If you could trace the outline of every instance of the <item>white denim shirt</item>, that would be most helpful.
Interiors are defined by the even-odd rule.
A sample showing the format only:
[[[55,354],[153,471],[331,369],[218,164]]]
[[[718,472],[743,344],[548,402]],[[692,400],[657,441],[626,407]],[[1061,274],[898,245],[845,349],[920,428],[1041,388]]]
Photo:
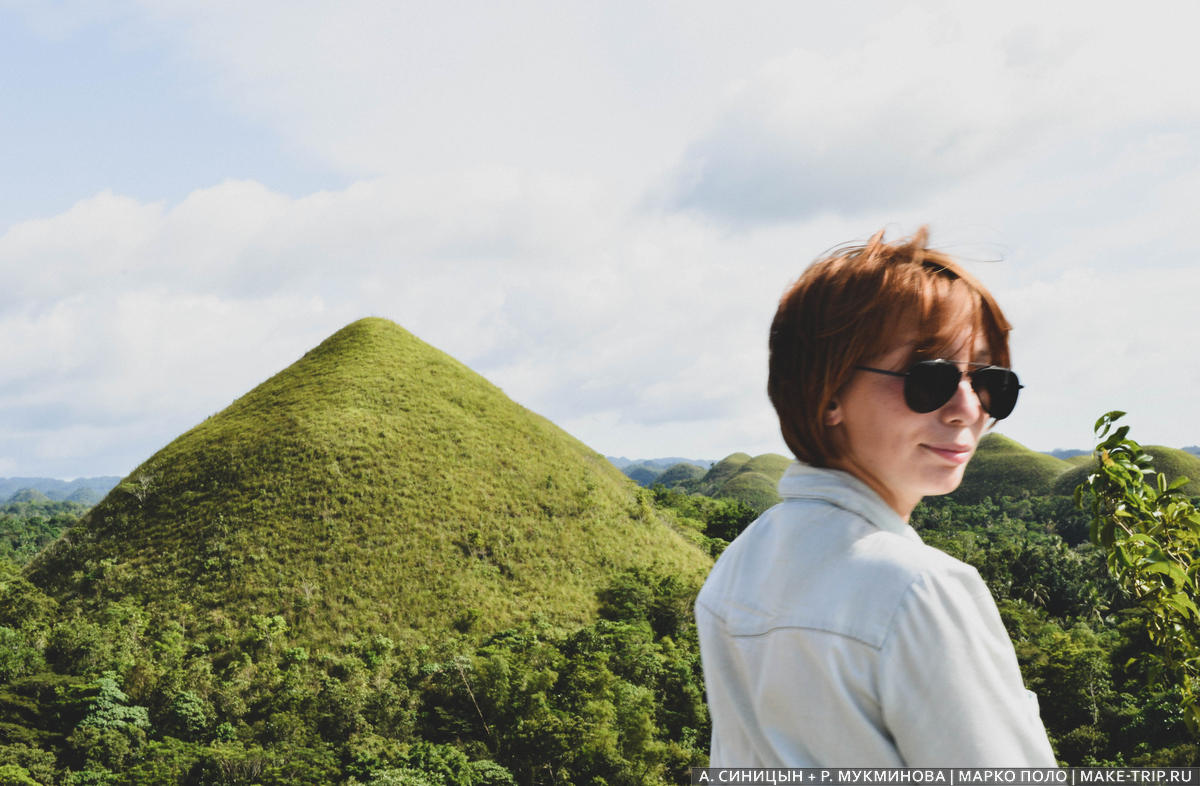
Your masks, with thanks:
[[[784,502],[767,511],[730,544],[717,561],[695,604],[712,730],[711,767],[854,767],[1057,766],[1033,695],[1024,688],[1014,651],[989,591],[975,569],[929,546],[869,487],[848,473],[793,463],[778,484]]]

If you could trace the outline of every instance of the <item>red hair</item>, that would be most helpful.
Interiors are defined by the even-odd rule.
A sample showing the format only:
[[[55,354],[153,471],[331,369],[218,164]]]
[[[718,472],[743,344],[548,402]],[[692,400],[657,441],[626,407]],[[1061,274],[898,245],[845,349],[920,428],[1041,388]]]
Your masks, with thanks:
[[[911,237],[892,244],[884,242],[882,229],[865,244],[838,248],[813,263],[783,295],[771,327],[768,393],[778,415],[783,438],[798,460],[824,467],[838,455],[822,416],[855,367],[896,348],[898,337],[914,337],[913,360],[940,357],[953,350],[965,323],[969,325],[973,336],[985,339],[993,365],[1009,366],[1008,332],[1012,329],[993,297],[977,279],[946,254],[927,248],[928,228],[922,227]]]

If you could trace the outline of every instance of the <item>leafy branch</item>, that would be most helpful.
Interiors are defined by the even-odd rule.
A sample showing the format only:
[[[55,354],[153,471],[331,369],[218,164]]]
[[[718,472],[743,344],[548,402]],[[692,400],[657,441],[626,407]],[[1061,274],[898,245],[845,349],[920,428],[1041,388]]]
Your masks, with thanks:
[[[1200,609],[1196,608],[1200,592],[1200,514],[1192,500],[1180,490],[1189,482],[1186,476],[1170,481],[1151,467],[1152,459],[1137,442],[1128,438],[1129,426],[1113,427],[1126,413],[1112,410],[1095,423],[1097,468],[1075,490],[1075,502],[1081,509],[1089,498],[1091,507],[1090,539],[1105,550],[1109,570],[1135,603],[1133,611],[1142,618],[1147,635],[1157,651],[1145,655],[1151,680],[1161,686],[1176,685],[1181,693],[1185,720],[1193,733],[1200,732],[1200,695],[1197,690],[1200,673]]]

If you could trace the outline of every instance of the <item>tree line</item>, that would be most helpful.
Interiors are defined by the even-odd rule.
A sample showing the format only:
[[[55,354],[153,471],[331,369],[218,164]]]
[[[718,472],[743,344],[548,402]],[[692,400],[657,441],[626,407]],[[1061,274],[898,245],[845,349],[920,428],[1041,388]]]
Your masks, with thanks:
[[[130,597],[92,606],[47,595],[24,578],[22,564],[79,516],[78,508],[28,505],[3,511],[0,562],[0,784],[344,784],[348,786],[540,784],[646,784],[686,782],[688,767],[706,764],[710,731],[691,607],[698,587],[653,570],[625,571],[597,593],[595,621],[568,630],[537,618],[479,641],[455,630],[420,644],[364,633],[315,649],[296,640],[283,617],[224,610],[223,624],[158,616]],[[1140,493],[1146,518],[1160,523],[1171,504],[1177,528],[1200,530],[1194,503],[1146,474],[1124,432],[1105,450],[1126,477],[1126,486],[1104,487],[1102,471],[1082,498],[1024,494],[964,504],[949,498],[928,498],[911,520],[926,542],[976,566],[996,598],[1029,688],[1036,692],[1055,751],[1065,765],[1196,765],[1200,755],[1188,703],[1195,653],[1183,646],[1167,659],[1153,624],[1155,611],[1193,590],[1197,570],[1185,568],[1182,582],[1162,563],[1172,549],[1165,533],[1128,524],[1105,537],[1103,522]],[[657,487],[638,492],[715,557],[757,514],[739,501]],[[1164,575],[1168,592],[1148,594],[1145,576]],[[1127,563],[1143,570],[1131,581]]]

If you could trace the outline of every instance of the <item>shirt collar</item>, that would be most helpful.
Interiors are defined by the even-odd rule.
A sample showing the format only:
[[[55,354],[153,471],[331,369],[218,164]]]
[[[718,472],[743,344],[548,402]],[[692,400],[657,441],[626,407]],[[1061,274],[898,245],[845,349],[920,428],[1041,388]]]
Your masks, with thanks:
[[[824,501],[856,514],[882,530],[920,541],[920,537],[912,527],[906,522],[868,485],[850,473],[840,470],[816,467],[794,460],[778,482],[779,493],[785,499],[816,499]]]

